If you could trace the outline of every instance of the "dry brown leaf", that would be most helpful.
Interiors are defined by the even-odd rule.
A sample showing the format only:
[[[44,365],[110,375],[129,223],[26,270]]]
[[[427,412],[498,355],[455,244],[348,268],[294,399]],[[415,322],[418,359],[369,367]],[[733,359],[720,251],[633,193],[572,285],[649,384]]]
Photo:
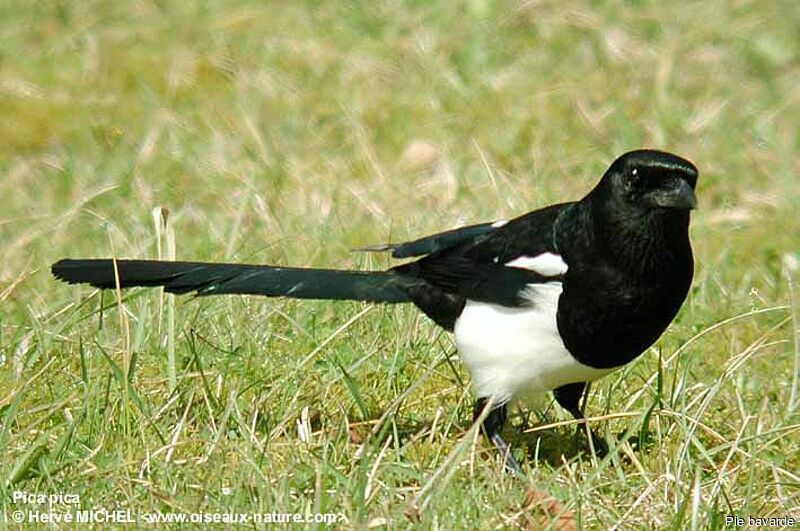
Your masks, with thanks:
[[[529,522],[525,529],[541,529],[547,527],[560,531],[575,531],[577,528],[572,511],[565,511],[559,501],[547,493],[530,487],[526,492],[522,507],[522,510],[528,514]]]
[[[348,432],[349,438],[351,443],[356,444],[362,444],[363,440],[362,436],[355,427],[351,425],[348,428]]]

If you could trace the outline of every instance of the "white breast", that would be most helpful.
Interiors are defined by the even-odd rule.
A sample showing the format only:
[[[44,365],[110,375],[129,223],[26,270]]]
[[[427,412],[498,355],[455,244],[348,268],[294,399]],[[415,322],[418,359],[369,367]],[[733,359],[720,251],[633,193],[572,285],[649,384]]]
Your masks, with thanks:
[[[532,301],[530,307],[514,308],[468,300],[454,327],[455,341],[461,358],[471,374],[478,397],[494,397],[499,404],[515,399],[531,400],[545,392],[566,384],[594,380],[607,374],[614,369],[596,369],[580,363],[567,351],[558,332],[556,321],[556,313],[562,286],[559,281],[540,284],[529,284],[524,295]]]

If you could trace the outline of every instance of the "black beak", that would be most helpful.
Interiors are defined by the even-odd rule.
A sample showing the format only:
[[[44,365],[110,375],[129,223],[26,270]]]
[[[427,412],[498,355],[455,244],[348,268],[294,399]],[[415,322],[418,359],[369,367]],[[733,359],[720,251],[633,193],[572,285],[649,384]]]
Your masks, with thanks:
[[[675,177],[666,187],[655,190],[647,194],[649,200],[655,206],[674,209],[689,210],[695,209],[697,205],[696,197],[692,188],[687,181]]]

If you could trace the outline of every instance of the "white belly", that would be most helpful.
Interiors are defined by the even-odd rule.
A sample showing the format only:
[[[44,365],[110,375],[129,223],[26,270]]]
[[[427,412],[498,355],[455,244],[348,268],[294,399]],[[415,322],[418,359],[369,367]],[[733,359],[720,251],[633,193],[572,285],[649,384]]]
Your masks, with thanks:
[[[513,308],[468,300],[454,327],[455,341],[461,358],[471,374],[477,397],[494,397],[497,403],[505,403],[515,399],[531,401],[543,393],[566,384],[594,380],[606,375],[615,369],[596,369],[578,362],[566,349],[557,330],[556,315],[558,300],[562,290],[560,281],[543,284],[530,284],[525,295],[531,299],[531,307]]]

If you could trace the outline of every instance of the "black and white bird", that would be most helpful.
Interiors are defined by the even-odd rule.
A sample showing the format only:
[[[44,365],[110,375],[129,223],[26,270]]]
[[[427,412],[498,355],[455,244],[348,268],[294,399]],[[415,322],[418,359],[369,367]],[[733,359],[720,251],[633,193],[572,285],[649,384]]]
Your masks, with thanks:
[[[659,338],[678,312],[688,292],[693,275],[693,259],[688,230],[698,172],[692,163],[676,155],[653,150],[636,150],[623,155],[611,164],[595,188],[579,201],[551,205],[513,219],[462,227],[408,242],[367,247],[361,251],[391,251],[393,258],[417,258],[385,271],[355,271],[282,267],[263,265],[99,259],[64,259],[51,266],[54,277],[70,283],[86,283],[99,288],[162,286],[170,293],[194,292],[200,295],[238,294],[393,303],[411,302],[441,327],[452,332],[460,356],[471,375],[476,394],[475,419],[490,405],[482,426],[487,437],[505,456],[507,466],[516,471],[520,469],[500,435],[510,403],[553,391],[556,401],[577,419],[584,418],[579,403],[587,385],[635,359]],[[591,432],[595,452],[606,453],[606,443]]]

